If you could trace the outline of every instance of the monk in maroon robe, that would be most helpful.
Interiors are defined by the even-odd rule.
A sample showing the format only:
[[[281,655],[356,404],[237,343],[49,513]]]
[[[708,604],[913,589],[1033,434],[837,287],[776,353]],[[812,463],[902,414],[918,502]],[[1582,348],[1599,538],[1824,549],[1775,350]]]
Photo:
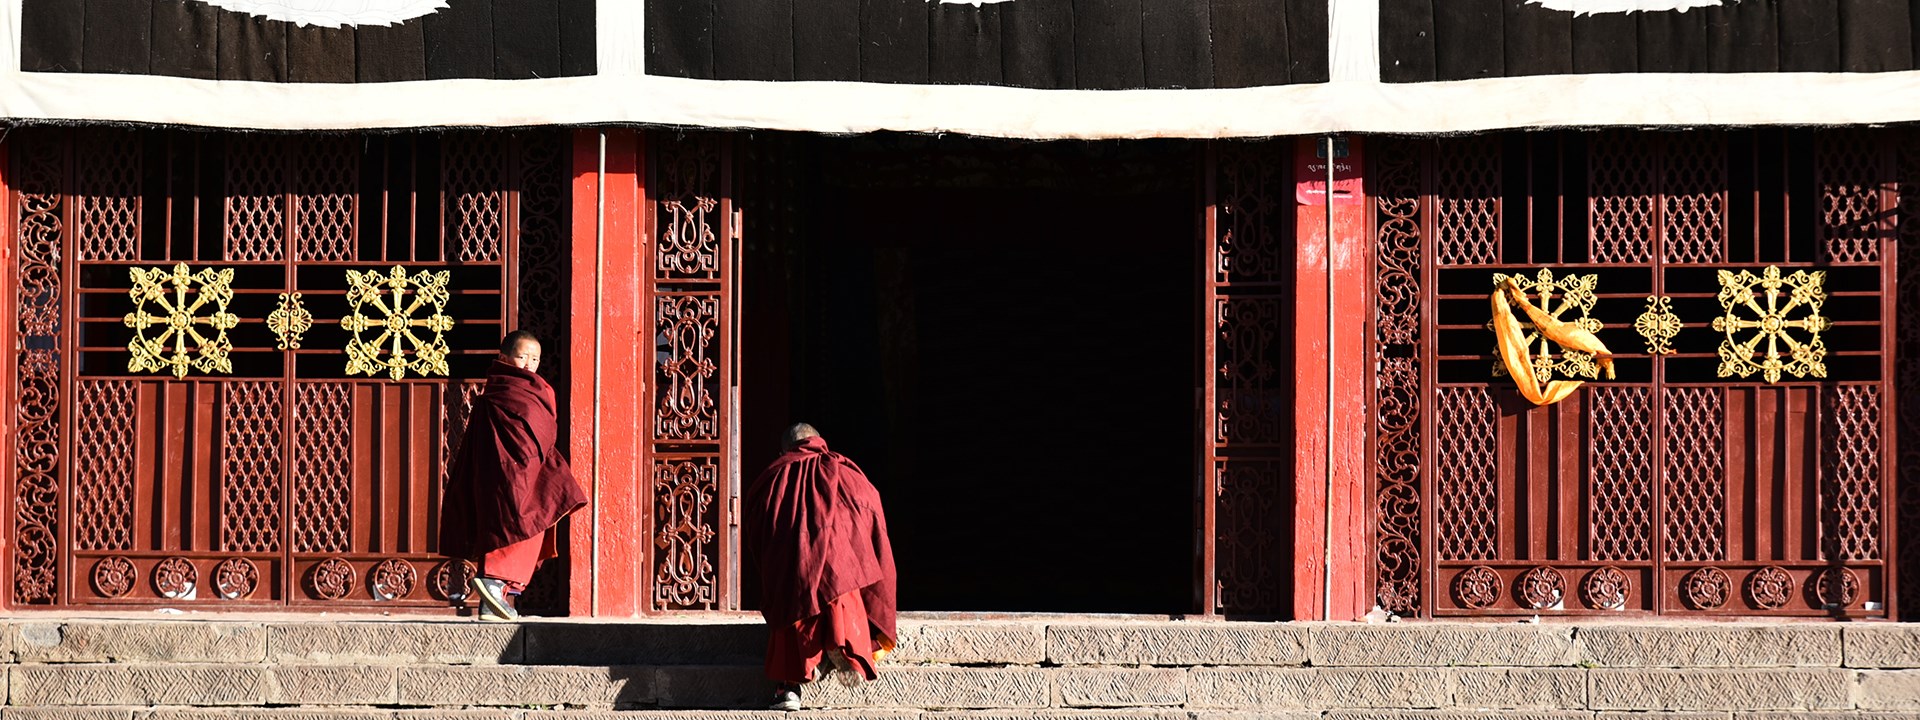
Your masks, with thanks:
[[[798,686],[831,669],[849,684],[876,678],[875,663],[896,645],[895,569],[880,496],[856,464],[832,450],[811,426],[802,423],[787,431],[787,450],[754,481],[745,498],[743,532],[747,553],[758,557],[762,596],[761,611],[770,629],[765,672],[779,684],[774,709],[799,709]]]
[[[568,461],[556,446],[558,430],[555,390],[537,371],[542,346],[529,332],[513,331],[503,341],[500,354],[490,368],[486,387],[474,402],[465,437],[453,458],[442,507],[440,552],[449,556],[479,560],[479,574],[468,583],[480,600],[482,619],[515,620],[519,616],[510,597],[521,594],[539,563],[558,554],[554,527],[563,517],[586,504],[586,496],[572,475]]]

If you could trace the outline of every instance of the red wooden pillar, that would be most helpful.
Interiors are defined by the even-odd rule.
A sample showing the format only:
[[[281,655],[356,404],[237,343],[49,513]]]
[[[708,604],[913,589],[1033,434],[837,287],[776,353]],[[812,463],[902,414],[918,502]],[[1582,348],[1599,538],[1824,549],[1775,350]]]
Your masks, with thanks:
[[[642,295],[648,225],[644,134],[632,129],[578,130],[573,135],[574,158],[571,310],[575,319],[572,343],[571,454],[576,476],[587,489],[590,504],[573,517],[571,529],[570,615],[630,617],[640,615],[645,605],[647,556],[646,513],[650,507],[646,474],[644,408],[652,345]]]
[[[1366,492],[1367,403],[1365,374],[1373,368],[1365,354],[1371,251],[1366,198],[1361,183],[1360,139],[1346,139],[1346,157],[1335,157],[1336,185],[1326,189],[1325,137],[1307,137],[1294,142],[1297,193],[1294,307],[1295,359],[1294,572],[1294,619],[1349,620],[1362,616],[1372,605],[1366,589],[1369,504]]]
[[[6,438],[8,449],[0,463],[0,495],[11,505],[17,497],[17,474],[15,465],[18,395],[14,368],[18,361],[17,317],[14,308],[17,295],[16,260],[19,243],[18,214],[14,192],[11,157],[14,145],[21,141],[16,136],[0,135],[0,299],[0,348],[4,348],[0,362],[0,406],[8,409],[0,414],[0,438]],[[18,569],[14,560],[15,513],[7,512],[0,519],[0,588],[13,588]],[[12,610],[21,607],[11,590],[0,591],[0,609]]]
[[[1345,160],[1354,177],[1352,202],[1330,205],[1333,328],[1331,342],[1334,373],[1330,395],[1333,492],[1328,500],[1332,513],[1329,619],[1357,619],[1374,605],[1368,579],[1372,550],[1369,531],[1373,509],[1369,488],[1369,375],[1375,366],[1367,351],[1373,278],[1372,261],[1371,200],[1364,191],[1363,139],[1347,138],[1348,156]]]

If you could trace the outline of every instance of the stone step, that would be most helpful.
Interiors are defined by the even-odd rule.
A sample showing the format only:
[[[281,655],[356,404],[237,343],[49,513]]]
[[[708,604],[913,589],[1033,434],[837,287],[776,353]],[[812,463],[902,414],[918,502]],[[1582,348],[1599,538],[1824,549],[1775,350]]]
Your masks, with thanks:
[[[70,708],[50,707],[14,707],[4,710],[7,720],[1310,720],[1426,720],[1484,718],[1491,720],[1593,720],[1592,714],[1501,713],[1443,716],[1409,713],[1395,716],[1369,712],[1305,712],[1278,714],[1200,713],[1169,709],[1041,710],[931,710],[880,708],[849,710],[803,710],[795,712],[756,710],[604,710],[509,708],[454,709],[405,709],[302,707],[260,708],[127,707]]]
[[[723,622],[664,622],[530,621],[510,624],[469,621],[411,621],[253,622],[243,621],[39,620],[26,619],[10,622],[2,639],[18,662],[181,662],[526,664],[531,665],[758,665],[766,648],[766,628],[758,619]],[[1038,664],[1046,657],[1046,625],[1034,622],[905,621],[899,625],[900,641],[893,660],[899,663],[996,664]]]
[[[79,711],[62,708],[14,708],[5,709],[8,720],[859,720],[1910,720],[1914,713],[1864,713],[1853,711],[1622,713],[1604,711],[1517,709],[1434,710],[1324,710],[1251,712],[1130,708],[1093,710],[931,710],[904,709],[806,710],[795,712],[728,710],[683,710],[449,709],[316,708],[307,707],[212,709],[208,708],[144,707],[91,708]]]
[[[802,698],[806,707],[828,709],[1011,710],[1153,708],[1217,710],[1435,709],[1518,708],[1639,711],[1648,710],[1920,710],[1920,673],[1837,668],[1620,669],[1616,668],[1414,668],[1010,666],[988,667],[911,666],[884,668],[878,679],[850,688],[831,681],[808,684]],[[110,664],[21,664],[6,669],[8,703],[27,707],[168,706],[209,707],[268,706],[346,706],[474,708],[753,709],[765,707],[772,690],[757,666],[360,665]]]
[[[8,700],[21,706],[243,706],[262,705],[498,707],[566,706],[600,708],[761,709],[773,691],[758,665],[694,666],[430,665],[250,665],[214,663],[170,663],[166,664],[25,664],[7,669]],[[1084,697],[1091,681],[1109,692],[1130,683],[1146,682],[1121,701],[1137,699],[1148,705],[1176,705],[1185,701],[1179,670],[1110,670],[1125,675],[1094,679],[1082,671],[1020,667],[888,666],[878,679],[852,688],[831,681],[811,684],[804,691],[809,707],[854,708],[1050,708],[1057,686],[1071,699]]]
[[[1259,623],[1179,620],[1111,620],[1043,617],[1002,620],[903,619],[891,664],[990,665],[1274,666],[1785,667],[1920,668],[1920,626],[1897,624],[1773,623],[1517,624],[1459,623]],[[469,620],[308,620],[65,618],[23,614],[0,620],[0,656],[17,663],[172,663],[551,665],[592,666],[758,666],[765,648],[765,627],[756,617],[713,621],[670,618],[633,621],[536,620],[518,623],[485,623]]]
[[[883,666],[880,679],[857,688],[817,683],[804,694],[807,707],[846,710],[814,717],[1028,718],[1246,720],[1253,718],[1347,717],[1345,709],[1397,717],[1517,717],[1505,711],[1540,711],[1539,717],[1594,719],[1612,714],[1680,710],[1724,719],[1743,709],[1781,713],[1920,712],[1920,626],[1895,624],[1767,623],[1401,623],[1262,623],[1044,617],[984,620],[910,619],[901,624],[901,647]],[[21,615],[0,619],[7,720],[143,720],[150,717],[315,718],[536,717],[538,712],[661,710],[660,720],[773,717],[753,712],[771,693],[760,671],[765,628],[754,619],[482,623],[470,621],[65,618]]]

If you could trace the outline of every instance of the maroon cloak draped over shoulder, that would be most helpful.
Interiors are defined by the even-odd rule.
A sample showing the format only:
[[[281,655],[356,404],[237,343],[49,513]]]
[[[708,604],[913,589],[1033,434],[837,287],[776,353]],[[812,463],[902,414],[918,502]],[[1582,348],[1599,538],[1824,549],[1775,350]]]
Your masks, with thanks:
[[[566,459],[555,446],[558,435],[555,392],[544,378],[497,359],[489,370],[488,381],[481,395],[475,399],[466,434],[453,459],[441,512],[440,553],[450,556],[476,559],[490,551],[543,534],[566,515],[586,504],[585,494],[574,479]]]
[[[759,557],[763,615],[770,626],[786,625],[822,614],[835,598],[858,590],[874,633],[884,636],[887,648],[893,645],[896,635],[896,575],[881,499],[862,471],[850,459],[829,450],[824,439],[814,436],[785,452],[755,480],[744,501],[746,551]]]

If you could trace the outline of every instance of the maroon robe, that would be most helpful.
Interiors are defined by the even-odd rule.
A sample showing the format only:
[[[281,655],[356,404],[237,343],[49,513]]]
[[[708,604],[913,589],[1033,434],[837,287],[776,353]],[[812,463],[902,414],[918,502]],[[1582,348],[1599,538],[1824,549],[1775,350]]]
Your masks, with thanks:
[[[811,437],[787,451],[756,479],[744,499],[746,552],[758,556],[762,594],[761,613],[775,633],[775,648],[781,629],[821,616],[843,595],[856,592],[864,607],[866,624],[879,649],[893,648],[896,638],[896,574],[880,496],[861,470],[844,456],[830,451],[823,438]],[[812,647],[837,647],[842,645],[829,639],[813,638]],[[801,632],[836,626],[836,622],[803,624]],[[859,631],[839,624],[841,633]],[[769,657],[769,668],[776,666],[776,658]]]
[[[489,370],[488,381],[481,395],[475,399],[465,437],[452,459],[442,507],[439,551],[447,556],[478,559],[487,552],[543,534],[566,515],[586,504],[586,497],[556,445],[558,434],[555,391],[544,378],[497,359]]]

